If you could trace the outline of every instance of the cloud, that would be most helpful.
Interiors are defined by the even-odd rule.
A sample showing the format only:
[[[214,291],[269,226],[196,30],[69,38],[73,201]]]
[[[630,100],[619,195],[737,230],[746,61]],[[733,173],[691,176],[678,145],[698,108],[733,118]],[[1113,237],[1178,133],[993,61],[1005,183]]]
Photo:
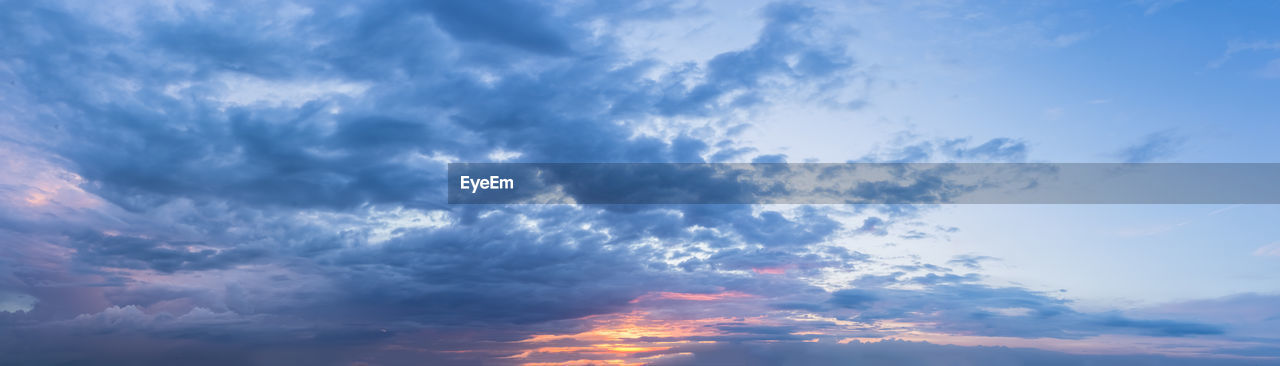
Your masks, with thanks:
[[[564,34],[569,29],[556,29],[548,19],[549,10],[535,4],[512,1],[504,1],[482,5],[447,1],[431,1],[426,5],[430,10],[436,23],[456,39],[468,41],[490,42],[536,52],[556,55],[570,53],[570,42]],[[523,14],[514,18],[505,15],[513,13]],[[493,11],[501,8],[502,12]]]
[[[1272,243],[1258,248],[1252,253],[1254,256],[1265,257],[1269,256],[1274,257],[1280,257],[1280,242]]]
[[[0,4],[0,73],[12,87],[2,93],[22,109],[4,109],[0,123],[23,153],[4,155],[41,167],[35,180],[5,179],[3,192],[55,194],[0,202],[0,363],[33,364],[327,364],[514,363],[535,343],[544,334],[591,335],[593,323],[616,321],[612,339],[639,321],[662,322],[653,328],[691,330],[689,334],[650,334],[620,340],[799,341],[827,333],[868,337],[895,334],[876,325],[891,320],[934,322],[929,331],[1063,339],[1110,332],[1168,338],[1224,335],[1216,324],[1124,314],[1080,313],[1065,301],[1026,288],[980,285],[980,274],[952,274],[935,264],[919,263],[912,275],[865,275],[890,265],[844,241],[840,216],[867,215],[855,231],[887,236],[886,228],[921,211],[915,206],[801,207],[730,205],[447,205],[442,187],[446,162],[501,160],[536,162],[693,162],[737,159],[756,151],[729,139],[718,141],[680,123],[712,119],[726,126],[744,126],[752,109],[797,92],[822,100],[849,77],[856,63],[841,43],[824,38],[824,13],[792,2],[768,5],[757,12],[763,25],[750,46],[677,66],[635,56],[599,25],[670,18],[674,4],[488,2],[483,5],[443,2],[391,2],[352,7],[315,3],[239,3],[218,7],[146,4],[109,10],[23,2]],[[1026,157],[1026,143],[997,137],[973,146],[967,138],[903,146],[890,158],[1019,161]],[[849,192],[870,197],[944,197],[957,191],[928,171],[906,185],[866,185]],[[636,175],[637,183],[658,190],[671,177],[707,179],[707,175]],[[586,185],[568,189],[580,197],[618,193]],[[947,264],[978,269],[979,256]],[[7,175],[26,176],[29,166],[6,167]],[[607,351],[634,355],[657,351],[623,348]],[[825,281],[828,277],[863,275],[858,281]],[[761,155],[759,161],[784,161],[785,155]],[[658,120],[677,124],[669,130],[655,127]]]
[[[1270,60],[1259,72],[1259,75],[1265,78],[1280,78],[1280,58]]]
[[[1167,158],[1175,155],[1184,143],[1185,139],[1171,131],[1163,131],[1149,134],[1142,138],[1140,142],[1132,146],[1127,147],[1114,154],[1126,163],[1139,163],[1150,162]]]
[[[50,321],[90,313],[120,324],[144,315],[201,309],[250,316],[264,324],[340,320],[358,324],[410,322],[416,327],[445,324],[531,324],[614,312],[645,292],[699,292],[736,275],[688,272],[673,266],[702,256],[704,266],[745,270],[770,258],[806,272],[839,265],[850,254],[807,247],[830,237],[840,226],[817,210],[800,211],[794,219],[773,211],[751,212],[750,207],[447,207],[439,188],[445,160],[485,161],[494,151],[516,151],[524,161],[699,161],[710,145],[688,133],[671,138],[636,135],[632,123],[660,117],[701,116],[752,107],[782,83],[828,82],[851,63],[841,49],[816,44],[806,31],[816,25],[811,8],[778,4],[761,12],[766,24],[755,44],[694,65],[670,65],[627,57],[613,38],[591,35],[588,28],[597,18],[623,22],[662,14],[662,5],[553,9],[539,4],[504,2],[478,6],[434,2],[425,4],[389,3],[353,9],[309,4],[247,3],[229,7],[172,9],[142,5],[121,10],[123,18],[91,23],[76,10],[43,4],[9,3],[2,17],[5,75],[24,86],[14,94],[44,109],[58,124],[36,123],[37,117],[12,116],[12,127],[42,138],[28,142],[63,170],[82,177],[80,188],[103,199],[105,209],[75,214],[100,219],[71,225],[65,218],[44,216],[32,235],[65,253],[39,272],[29,271],[38,253],[20,247],[24,281],[5,281],[6,288],[27,289],[30,283],[70,284],[62,274],[76,270],[93,286],[68,288],[66,298],[35,293],[41,300],[25,321]],[[408,225],[376,218],[391,210],[442,218],[446,225]],[[147,327],[138,328],[155,342],[173,335]],[[225,335],[231,341],[258,342],[250,328],[243,335]],[[81,306],[56,311],[74,295]],[[722,101],[730,94],[755,95]]]
[[[982,269],[981,263],[987,261],[997,261],[1000,259],[988,256],[983,256],[969,255],[959,255],[954,257],[946,264],[955,265],[959,265],[972,270]]]
[[[971,159],[985,161],[1001,161],[1016,162],[1025,160],[1028,148],[1025,143],[1007,138],[995,138],[975,147],[967,147],[968,139],[958,139],[947,141],[942,145],[942,150],[957,159],[967,160]]]
[[[1145,15],[1150,16],[1156,13],[1174,6],[1179,3],[1183,2],[1183,0],[1141,0],[1137,2],[1146,8],[1144,12]]]
[[[882,151],[863,157],[857,161],[862,162],[913,163],[948,161],[971,162],[1020,162],[1025,161],[1029,148],[1025,142],[1010,138],[999,137],[990,139],[976,146],[972,146],[972,138],[941,139],[929,141],[911,141],[915,138],[901,142]]]
[[[887,230],[886,226],[887,224],[882,218],[872,216],[865,219],[861,225],[854,231],[861,233],[866,233],[877,236],[882,236],[887,235]]]
[[[832,78],[838,71],[850,68],[854,64],[842,47],[810,45],[813,40],[807,33],[816,20],[815,10],[803,5],[788,3],[772,3],[760,12],[766,23],[755,43],[745,50],[721,53],[707,62],[703,72],[703,82],[688,88],[672,85],[657,106],[668,115],[683,114],[704,115],[711,111],[721,97],[733,95],[730,105],[753,105],[760,101],[760,90],[772,76],[781,76],[800,81],[820,81],[824,78]],[[788,61],[789,57],[797,60],[794,64]]]
[[[850,318],[868,322],[889,320],[917,324],[917,328],[952,334],[964,334],[994,337],[1047,338],[1077,339],[1082,337],[1103,334],[1126,333],[1162,337],[1177,337],[1224,334],[1225,330],[1221,326],[1196,322],[1156,319],[1135,319],[1116,313],[1081,313],[1072,308],[1069,301],[1019,287],[994,287],[978,283],[978,276],[929,273],[908,278],[903,272],[888,276],[867,276],[853,282],[856,288],[834,291],[828,301],[831,306],[854,310]],[[913,287],[900,287],[905,284]]]
[[[1216,68],[1220,67],[1230,60],[1235,55],[1242,52],[1257,51],[1271,51],[1280,50],[1280,42],[1274,41],[1255,41],[1249,42],[1233,41],[1227,44],[1227,48],[1223,55],[1209,63],[1207,67]]]
[[[7,312],[11,313],[31,311],[38,302],[36,298],[26,294],[4,292],[0,292],[0,312]]]
[[[73,239],[76,243],[77,254],[84,263],[102,267],[138,269],[152,269],[162,272],[170,272],[185,270],[223,269],[234,265],[247,263],[268,255],[268,250],[250,247],[217,248],[195,243],[161,241],[140,237],[134,237],[119,235],[106,235],[88,232],[75,235]]]
[[[819,343],[727,344],[680,346],[673,349],[670,353],[687,352],[687,355],[655,359],[653,365],[691,365],[714,364],[757,365],[805,365],[850,363],[857,364],[929,365],[952,364],[995,365],[1197,365],[1262,365],[1268,361],[1215,358],[1178,358],[1158,356],[1098,356],[1002,347],[968,347],[946,346],[915,342],[885,341],[886,342],[841,344]]]

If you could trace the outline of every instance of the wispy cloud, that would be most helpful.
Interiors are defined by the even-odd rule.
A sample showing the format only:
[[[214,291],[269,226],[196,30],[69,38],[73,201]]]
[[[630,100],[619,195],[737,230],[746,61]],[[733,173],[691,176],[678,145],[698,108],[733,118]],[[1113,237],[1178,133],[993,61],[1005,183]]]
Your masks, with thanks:
[[[1265,257],[1280,257],[1280,242],[1276,242],[1262,246],[1258,248],[1252,253],[1254,256]]]
[[[1210,68],[1218,68],[1222,66],[1232,59],[1236,55],[1243,52],[1256,51],[1275,51],[1280,50],[1280,41],[1255,41],[1249,42],[1233,41],[1227,44],[1227,48],[1220,57],[1210,61],[1207,66]]]
[[[1137,143],[1133,145],[1122,149],[1114,154],[1124,162],[1129,163],[1137,163],[1150,162],[1168,158],[1173,156],[1178,153],[1186,139],[1170,130],[1147,134]]]

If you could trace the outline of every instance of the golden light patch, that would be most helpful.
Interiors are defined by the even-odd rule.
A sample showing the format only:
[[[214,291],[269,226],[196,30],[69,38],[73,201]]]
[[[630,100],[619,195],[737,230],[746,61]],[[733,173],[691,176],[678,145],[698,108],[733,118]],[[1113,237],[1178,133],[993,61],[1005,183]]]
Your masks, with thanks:
[[[667,292],[654,292],[643,295],[632,300],[631,303],[637,303],[645,301],[662,300],[699,301],[714,301],[730,299],[753,298],[757,296],[737,291],[726,291],[724,292],[707,294],[691,293]]]

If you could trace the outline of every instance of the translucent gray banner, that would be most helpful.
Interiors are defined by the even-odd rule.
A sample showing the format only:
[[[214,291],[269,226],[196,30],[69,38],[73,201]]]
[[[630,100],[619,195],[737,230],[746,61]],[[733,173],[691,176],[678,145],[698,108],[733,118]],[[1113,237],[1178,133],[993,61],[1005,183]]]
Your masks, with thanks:
[[[1273,204],[1280,203],[1280,164],[1272,163],[955,163],[737,164],[681,163],[454,163],[448,165],[448,200],[450,204]]]

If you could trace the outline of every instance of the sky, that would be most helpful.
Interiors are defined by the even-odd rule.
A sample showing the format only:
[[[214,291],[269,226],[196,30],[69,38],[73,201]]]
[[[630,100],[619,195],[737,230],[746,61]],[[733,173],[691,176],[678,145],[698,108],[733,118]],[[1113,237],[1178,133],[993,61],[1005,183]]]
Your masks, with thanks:
[[[0,1],[0,265],[0,364],[119,365],[473,365],[897,364],[904,365],[1264,365],[1280,360],[1280,206],[1253,205],[448,205],[445,166],[452,162],[1195,162],[1275,162],[1280,131],[1280,3],[1188,1],[977,2],[973,1],[606,1],[496,2],[411,1],[355,2]]]

